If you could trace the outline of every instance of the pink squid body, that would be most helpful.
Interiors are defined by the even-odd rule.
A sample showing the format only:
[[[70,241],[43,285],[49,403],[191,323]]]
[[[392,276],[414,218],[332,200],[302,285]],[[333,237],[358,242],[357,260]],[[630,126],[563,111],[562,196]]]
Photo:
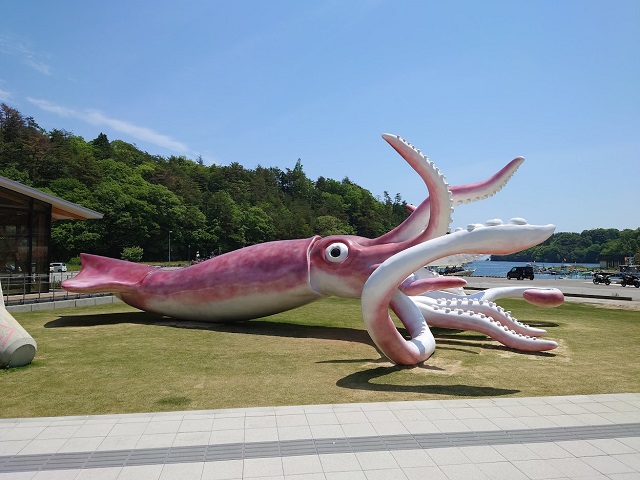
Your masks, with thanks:
[[[176,270],[166,270],[105,257],[82,254],[82,270],[77,276],[63,282],[63,289],[74,292],[112,292],[127,304],[142,310],[184,319],[206,321],[240,320],[257,318],[288,310],[312,302],[321,296],[309,287],[309,250],[319,237],[308,239],[271,242],[251,246],[219,256],[196,265]]]

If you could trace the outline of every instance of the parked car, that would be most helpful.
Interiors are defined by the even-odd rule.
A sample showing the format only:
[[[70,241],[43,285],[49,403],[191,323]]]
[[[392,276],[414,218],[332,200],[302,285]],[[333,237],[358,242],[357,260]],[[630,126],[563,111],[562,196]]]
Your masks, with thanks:
[[[524,278],[528,278],[533,281],[534,277],[534,272],[532,266],[523,266],[521,267],[513,267],[507,274],[507,279],[515,278],[519,280],[523,280]]]
[[[65,272],[67,271],[67,267],[65,263],[61,262],[53,262],[55,263],[50,263],[50,272]]]

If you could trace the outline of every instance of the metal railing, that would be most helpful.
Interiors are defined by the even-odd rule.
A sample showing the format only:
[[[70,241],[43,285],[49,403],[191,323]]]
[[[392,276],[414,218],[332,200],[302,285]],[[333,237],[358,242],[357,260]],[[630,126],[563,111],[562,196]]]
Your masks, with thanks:
[[[75,276],[77,272],[58,272],[46,274],[18,274],[0,275],[0,284],[2,288],[3,297],[6,305],[18,305],[45,302],[50,302],[82,298],[103,296],[111,294],[79,294],[67,292],[61,288],[61,283],[68,278]]]

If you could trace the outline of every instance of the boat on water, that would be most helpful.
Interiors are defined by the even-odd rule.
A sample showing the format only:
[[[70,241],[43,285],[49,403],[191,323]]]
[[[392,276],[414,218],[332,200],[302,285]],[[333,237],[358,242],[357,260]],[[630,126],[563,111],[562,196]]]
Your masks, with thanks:
[[[439,268],[437,271],[438,274],[448,276],[471,276],[475,271],[475,269],[470,268],[463,266],[448,266],[443,268]]]

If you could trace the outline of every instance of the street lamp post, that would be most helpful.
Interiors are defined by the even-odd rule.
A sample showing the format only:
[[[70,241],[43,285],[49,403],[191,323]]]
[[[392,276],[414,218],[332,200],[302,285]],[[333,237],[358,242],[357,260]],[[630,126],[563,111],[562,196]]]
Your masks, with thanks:
[[[171,263],[171,235],[172,231],[170,230],[169,229],[168,246],[168,251],[169,267]]]

